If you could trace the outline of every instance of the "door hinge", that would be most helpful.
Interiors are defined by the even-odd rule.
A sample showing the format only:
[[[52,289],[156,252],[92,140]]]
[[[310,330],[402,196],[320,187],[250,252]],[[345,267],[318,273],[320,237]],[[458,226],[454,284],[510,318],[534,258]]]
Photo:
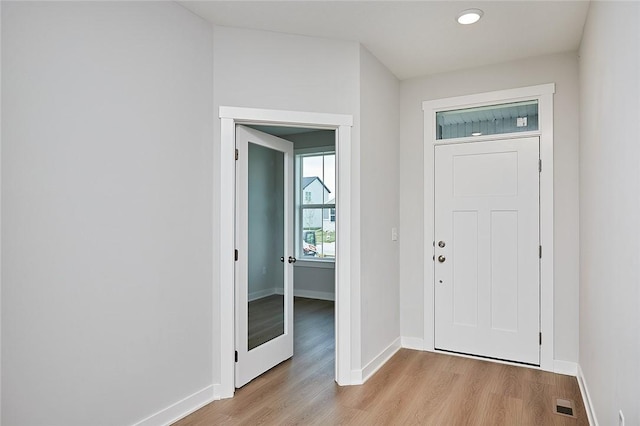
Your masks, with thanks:
[[[238,160],[239,156],[239,152],[238,149],[235,149],[235,160]]]
[[[543,171],[542,170],[542,161],[540,158],[539,163],[539,172]]]
[[[234,252],[234,260],[237,261],[238,261],[239,255],[239,253],[237,249],[235,249]]]
[[[542,256],[542,247],[540,244],[539,249],[539,257],[541,260]]]
[[[235,351],[235,362],[238,362],[238,351]]]
[[[542,334],[540,331],[539,336],[539,345],[542,345]]]

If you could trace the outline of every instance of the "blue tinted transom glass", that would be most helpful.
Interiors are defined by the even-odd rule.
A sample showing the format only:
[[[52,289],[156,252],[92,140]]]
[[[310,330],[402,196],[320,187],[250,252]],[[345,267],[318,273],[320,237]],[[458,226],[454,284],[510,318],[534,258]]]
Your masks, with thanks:
[[[520,102],[438,112],[436,114],[436,140],[488,135],[534,131],[538,130],[538,100]]]

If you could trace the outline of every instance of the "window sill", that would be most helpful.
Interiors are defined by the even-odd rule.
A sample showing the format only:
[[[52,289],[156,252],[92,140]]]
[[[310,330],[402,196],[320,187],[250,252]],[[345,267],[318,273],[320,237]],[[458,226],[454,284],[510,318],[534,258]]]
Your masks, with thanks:
[[[318,268],[331,269],[335,269],[335,261],[324,261],[318,260],[314,261],[310,260],[302,260],[298,259],[294,264],[294,267],[301,267]]]

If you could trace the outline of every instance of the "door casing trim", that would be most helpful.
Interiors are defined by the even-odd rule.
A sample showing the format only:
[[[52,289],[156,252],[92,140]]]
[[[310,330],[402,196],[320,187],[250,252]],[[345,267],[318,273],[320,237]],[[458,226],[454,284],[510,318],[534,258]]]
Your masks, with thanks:
[[[461,138],[454,141],[457,143],[470,143],[482,141],[536,136],[540,136],[540,156],[543,166],[540,176],[540,243],[544,249],[540,264],[540,329],[542,333],[542,343],[540,347],[540,369],[547,371],[554,371],[554,266],[553,177],[554,173],[553,160],[553,95],[555,91],[555,83],[540,85],[426,101],[422,104],[424,116],[424,300],[424,350],[435,352],[434,339],[435,315],[434,302],[434,265],[432,259],[434,253],[434,196],[435,192],[434,165],[434,146],[443,143],[452,143],[452,140],[442,141],[436,140],[436,112],[446,110],[457,109],[527,100],[538,100],[539,131]]]
[[[220,363],[213,366],[213,371],[220,371],[220,398],[231,398],[235,391],[234,378],[235,364],[234,355],[235,347],[234,338],[235,320],[234,289],[235,263],[233,254],[235,243],[235,124],[261,124],[336,130],[336,184],[337,188],[336,211],[336,225],[337,237],[335,268],[335,330],[336,334],[335,363],[335,380],[340,385],[352,384],[351,375],[352,345],[359,347],[360,333],[357,324],[360,297],[359,286],[352,284],[352,272],[358,272],[351,253],[359,253],[359,240],[351,234],[352,197],[359,199],[356,188],[352,188],[351,167],[353,146],[351,139],[352,116],[348,115],[220,106],[219,117],[221,122],[220,173],[221,184],[218,205],[220,216],[219,228],[220,260],[219,280],[220,284],[219,305],[220,334],[219,339]]]

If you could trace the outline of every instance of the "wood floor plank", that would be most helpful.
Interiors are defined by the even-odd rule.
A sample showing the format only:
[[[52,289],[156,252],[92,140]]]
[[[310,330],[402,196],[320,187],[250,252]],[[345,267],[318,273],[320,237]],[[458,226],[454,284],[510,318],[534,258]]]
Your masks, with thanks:
[[[179,426],[239,425],[486,425],[494,426],[533,425],[583,426],[588,424],[576,378],[533,369],[444,354],[401,349],[372,377],[362,386],[338,386],[334,381],[334,311],[332,302],[296,298],[294,313],[294,357],[275,367],[236,391],[234,398],[211,403],[175,424]],[[571,399],[575,403],[576,419],[554,414],[554,398]]]

